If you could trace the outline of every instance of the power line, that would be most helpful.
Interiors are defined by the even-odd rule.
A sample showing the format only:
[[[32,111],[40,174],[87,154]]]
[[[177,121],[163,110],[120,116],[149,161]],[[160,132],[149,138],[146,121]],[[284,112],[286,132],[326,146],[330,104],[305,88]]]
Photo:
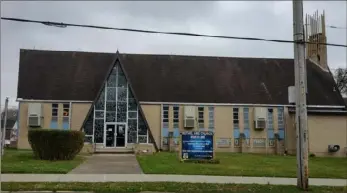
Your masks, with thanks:
[[[67,26],[76,27],[93,28],[97,29],[112,30],[124,31],[135,32],[143,33],[158,34],[175,35],[184,36],[205,37],[213,38],[234,39],[244,40],[257,41],[277,42],[278,43],[295,43],[295,41],[289,40],[266,39],[262,38],[241,37],[229,36],[212,35],[202,34],[191,33],[173,32],[156,31],[150,30],[124,28],[109,27],[103,26],[90,25],[76,24],[59,22],[45,21],[33,20],[17,18],[3,17],[1,17],[1,19],[6,20],[20,22],[33,23],[37,23],[49,26],[64,28],[69,27]],[[296,43],[317,44],[330,46],[341,47],[347,47],[347,45],[338,44],[326,43],[322,43],[302,42],[298,42]]]
[[[334,26],[327,25],[326,27],[336,29],[342,29],[346,30],[347,28],[346,27],[342,27]]]

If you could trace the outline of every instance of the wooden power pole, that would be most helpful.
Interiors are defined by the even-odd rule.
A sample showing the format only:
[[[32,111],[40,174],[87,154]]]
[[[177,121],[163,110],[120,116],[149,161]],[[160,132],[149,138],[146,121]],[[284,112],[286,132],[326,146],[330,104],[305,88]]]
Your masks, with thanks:
[[[296,140],[297,144],[296,148],[297,164],[297,186],[304,190],[308,190],[308,143],[307,120],[307,116],[306,95],[307,91],[306,84],[305,43],[304,29],[303,16],[303,0],[293,0],[293,22],[294,26],[293,33],[295,43],[294,44],[294,55],[295,77],[296,108]]]

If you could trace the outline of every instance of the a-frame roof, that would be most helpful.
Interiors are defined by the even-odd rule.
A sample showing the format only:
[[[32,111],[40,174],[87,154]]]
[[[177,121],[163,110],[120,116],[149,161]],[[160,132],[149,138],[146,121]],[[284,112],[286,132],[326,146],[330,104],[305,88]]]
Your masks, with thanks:
[[[158,150],[158,147],[155,141],[150,128],[143,111],[141,105],[139,105],[139,102],[137,98],[136,94],[133,89],[131,83],[125,70],[123,66],[119,56],[119,52],[117,50],[117,52],[115,55],[114,62],[113,60],[112,65],[110,65],[108,70],[103,80],[102,85],[99,89],[98,93],[97,93],[95,98],[87,114],[80,130],[83,130],[88,118],[89,118],[91,113],[93,113],[94,105],[99,98],[104,87],[114,67],[116,66],[122,70],[129,85],[130,92],[131,92],[134,97],[136,102],[138,106],[139,113],[139,117],[142,117],[142,119],[148,130],[148,133],[150,141],[152,141],[155,149]]]

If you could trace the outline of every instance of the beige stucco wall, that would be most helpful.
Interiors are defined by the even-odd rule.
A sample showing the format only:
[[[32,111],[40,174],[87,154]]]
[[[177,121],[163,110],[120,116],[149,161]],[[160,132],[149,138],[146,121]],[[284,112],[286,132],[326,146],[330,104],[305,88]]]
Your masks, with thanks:
[[[160,146],[161,124],[161,105],[141,105],[141,107],[142,109],[148,124],[151,130],[154,140],[158,147]]]
[[[336,116],[308,115],[308,126],[309,148],[309,152],[318,156],[346,156],[347,140],[347,116]],[[286,129],[287,136],[286,141],[288,151],[291,155],[296,153],[296,137],[295,118],[295,114],[290,114],[287,122]],[[335,153],[328,153],[328,145],[340,145],[340,150]]]
[[[72,103],[71,114],[70,128],[73,130],[80,130],[85,119],[91,106],[91,103]]]
[[[28,110],[29,102],[20,102],[19,105],[20,105],[19,110],[20,108],[19,117],[19,124],[18,149],[31,149],[30,145],[28,141],[28,128],[27,124],[28,116]],[[70,129],[79,130],[85,118],[90,107],[91,103],[72,103],[70,109],[71,118],[70,121]],[[48,102],[42,103],[42,119],[41,128],[45,129],[49,129],[50,127],[52,116],[52,103]],[[57,126],[58,124],[58,129],[62,129],[63,121],[63,103],[58,103],[58,119]]]
[[[344,116],[309,116],[308,119],[309,141],[309,149],[310,153],[314,153],[318,156],[346,156],[347,138],[347,118]],[[340,145],[340,151],[333,153],[328,153],[328,145]]]

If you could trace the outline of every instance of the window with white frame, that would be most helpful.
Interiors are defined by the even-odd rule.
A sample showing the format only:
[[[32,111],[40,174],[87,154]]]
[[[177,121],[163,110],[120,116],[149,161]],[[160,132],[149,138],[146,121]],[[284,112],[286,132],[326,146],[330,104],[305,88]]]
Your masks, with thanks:
[[[280,141],[282,139],[284,139],[284,135],[285,131],[284,133],[285,128],[284,119],[284,109],[283,107],[279,107],[278,110],[278,123],[279,137]]]
[[[64,103],[63,106],[63,129],[69,129],[70,117],[70,103]]]
[[[162,108],[162,144],[164,145],[168,145],[169,126],[169,106],[167,105],[163,105]]]
[[[59,104],[57,103],[53,103],[52,106],[52,114],[50,128],[53,129],[57,129],[58,127],[58,120]]]
[[[267,135],[269,146],[274,146],[274,133],[273,116],[273,109],[271,108],[268,109],[267,118],[267,134],[269,135]]]
[[[149,140],[147,124],[143,117],[138,104],[132,92],[124,73],[119,64],[117,64],[112,70],[108,77],[106,82],[93,107],[92,108],[88,118],[83,126],[86,138],[85,140],[89,141],[91,135],[94,143],[105,143],[106,141],[104,136],[105,132],[104,128],[106,124],[122,124],[126,125],[127,133],[125,141],[128,143],[148,143]]]
[[[180,133],[179,132],[179,107],[178,105],[174,105],[173,108],[173,127],[174,131],[173,133],[174,141],[175,145],[178,145],[179,137]]]
[[[173,127],[175,128],[179,128],[179,107],[178,105],[174,105],[173,108]]]
[[[244,132],[246,143],[248,146],[250,143],[250,131],[249,116],[249,109],[250,108],[247,107],[243,108],[243,112],[244,126]]]
[[[199,130],[203,130],[204,128],[204,107],[198,107],[198,124]]]
[[[215,124],[214,119],[214,108],[215,107],[211,106],[209,107],[208,108],[209,122],[208,130],[210,131],[214,131],[214,122]]]
[[[234,142],[234,146],[240,146],[239,141],[240,134],[239,123],[239,108],[233,108],[233,132]]]

